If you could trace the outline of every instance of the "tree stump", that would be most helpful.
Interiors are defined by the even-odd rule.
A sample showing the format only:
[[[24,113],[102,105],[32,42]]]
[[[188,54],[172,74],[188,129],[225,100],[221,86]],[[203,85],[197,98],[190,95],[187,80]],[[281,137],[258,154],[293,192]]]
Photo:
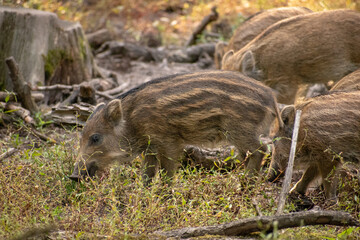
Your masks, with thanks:
[[[0,7],[0,32],[4,34],[0,34],[0,89],[13,90],[13,84],[8,73],[5,61],[9,56],[13,56],[18,63],[26,81],[32,86],[41,85],[50,85],[58,83],[65,84],[78,84],[91,78],[94,74],[96,68],[91,51],[80,24],[76,22],[69,22],[58,19],[57,14],[30,9],[18,8]]]

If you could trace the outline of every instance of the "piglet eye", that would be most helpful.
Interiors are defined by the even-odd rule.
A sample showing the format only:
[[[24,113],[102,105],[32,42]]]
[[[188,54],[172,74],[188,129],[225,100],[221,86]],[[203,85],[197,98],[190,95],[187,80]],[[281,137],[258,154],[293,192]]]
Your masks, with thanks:
[[[102,135],[98,134],[94,134],[90,136],[90,144],[97,144],[101,143],[102,139]]]

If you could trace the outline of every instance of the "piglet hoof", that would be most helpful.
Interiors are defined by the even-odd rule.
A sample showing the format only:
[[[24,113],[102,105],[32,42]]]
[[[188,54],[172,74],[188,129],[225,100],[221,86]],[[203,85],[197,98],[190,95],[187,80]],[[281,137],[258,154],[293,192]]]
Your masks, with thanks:
[[[80,177],[75,175],[72,175],[67,177],[73,181],[78,182],[80,182],[81,178]]]
[[[301,211],[308,210],[312,209],[314,207],[314,203],[312,202],[310,198],[305,195],[299,193],[295,191],[292,191],[289,195],[288,200],[293,203],[295,207],[295,210],[293,211],[297,212]]]

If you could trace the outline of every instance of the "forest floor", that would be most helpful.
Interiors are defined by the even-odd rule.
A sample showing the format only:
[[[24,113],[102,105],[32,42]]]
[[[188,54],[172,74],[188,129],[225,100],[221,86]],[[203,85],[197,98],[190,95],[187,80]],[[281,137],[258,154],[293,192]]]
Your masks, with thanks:
[[[256,216],[260,213],[267,216],[275,214],[281,185],[270,183],[265,178],[269,156],[259,176],[249,179],[245,173],[242,160],[236,160],[236,166],[230,169],[221,167],[209,170],[185,165],[176,173],[171,188],[157,177],[151,187],[144,187],[141,175],[141,155],[128,165],[114,166],[103,174],[88,182],[75,183],[69,180],[77,154],[81,132],[81,126],[60,126],[46,121],[41,114],[36,117],[36,130],[57,141],[55,144],[41,139],[21,120],[8,113],[0,113],[0,115],[11,115],[11,123],[0,122],[0,156],[14,148],[14,153],[6,158],[0,160],[0,239],[26,239],[31,236],[35,239],[166,239],[152,233],[160,230],[163,231],[186,227],[214,225]],[[88,33],[104,27],[109,27],[117,40],[141,43],[141,35],[149,28],[160,31],[162,38],[162,46],[170,48],[183,46],[193,28],[210,10],[212,6],[203,1],[194,5],[191,1],[112,1],[107,5],[102,1],[87,1],[82,2],[97,2],[93,8],[89,4],[77,12],[72,4],[78,1],[48,1],[37,8],[45,7],[58,13],[62,18],[79,20]],[[109,57],[96,59],[98,66],[118,72],[122,82],[130,82],[128,89],[157,77],[177,73],[203,70],[204,66],[198,63],[187,63],[123,61]],[[191,239],[263,239],[360,239],[360,228],[319,225],[281,230],[276,230],[272,233],[264,231],[241,237],[226,238],[219,236],[208,236]],[[360,182],[356,176],[348,174],[338,186],[339,200],[336,204],[327,204],[321,187],[313,188],[307,195],[320,209],[346,211],[360,221]],[[226,1],[228,5],[223,4],[217,8],[222,16],[227,16],[234,29],[245,17],[261,9],[258,5],[241,4],[236,1]],[[286,202],[285,213],[294,211],[296,206],[291,202]],[[33,6],[40,1],[18,1]],[[200,38],[199,42],[207,42],[205,36]],[[205,69],[214,69],[214,65],[208,65]],[[284,5],[283,1],[277,1],[278,6]],[[213,1],[220,4],[225,1]],[[222,35],[221,40],[228,39]]]

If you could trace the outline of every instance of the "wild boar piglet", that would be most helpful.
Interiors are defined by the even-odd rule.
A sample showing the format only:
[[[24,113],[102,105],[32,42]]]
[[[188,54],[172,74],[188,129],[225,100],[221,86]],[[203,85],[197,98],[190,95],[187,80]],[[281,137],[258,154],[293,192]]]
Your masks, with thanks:
[[[260,146],[259,135],[267,136],[272,125],[277,126],[282,123],[276,101],[271,89],[259,82],[236,72],[224,71],[208,71],[195,73],[173,75],[152,80],[123,94],[120,98],[98,106],[85,125],[80,142],[79,158],[71,178],[77,180],[84,175],[94,175],[97,170],[103,169],[111,163],[116,162],[124,163],[128,162],[141,153],[145,156],[144,163],[144,178],[147,183],[153,178],[159,168],[164,169],[168,177],[172,177],[179,165],[184,154],[184,149],[189,145],[204,147],[210,147],[225,143],[235,146],[243,158],[249,150],[251,153],[246,166],[251,175],[260,169],[263,154],[259,150],[267,151],[265,146]]]

